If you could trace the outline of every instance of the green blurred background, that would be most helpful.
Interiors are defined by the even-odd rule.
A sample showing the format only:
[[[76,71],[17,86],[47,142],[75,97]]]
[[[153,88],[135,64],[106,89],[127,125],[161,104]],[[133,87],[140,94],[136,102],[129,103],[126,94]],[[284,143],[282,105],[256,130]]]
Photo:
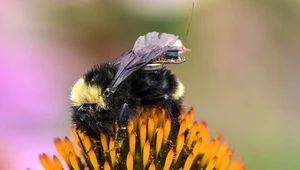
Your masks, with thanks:
[[[132,0],[120,1],[98,1],[94,0],[80,1],[44,1],[29,0],[21,2],[0,2],[2,13],[0,20],[3,24],[0,32],[2,47],[9,46],[14,51],[14,45],[20,43],[23,49],[29,50],[28,57],[16,57],[10,61],[12,54],[8,52],[2,54],[2,64],[8,61],[12,63],[17,61],[21,63],[31,60],[38,61],[39,69],[35,66],[29,67],[32,72],[41,74],[34,83],[28,80],[23,80],[29,85],[37,89],[48,86],[40,91],[45,95],[40,96],[38,106],[42,109],[31,117],[39,119],[25,129],[18,123],[14,122],[12,117],[7,126],[2,128],[3,139],[0,144],[6,145],[16,138],[12,135],[7,135],[7,127],[17,127],[11,134],[24,134],[19,140],[26,140],[21,149],[28,148],[18,159],[29,160],[35,160],[30,163],[24,163],[17,168],[31,167],[39,169],[37,153],[53,150],[52,138],[59,136],[69,135],[70,118],[68,97],[72,84],[89,68],[94,64],[112,60],[132,47],[137,37],[152,31],[165,32],[179,35],[182,41],[185,38],[193,2],[195,3],[194,12],[185,46],[192,49],[192,52],[186,55],[187,60],[184,64],[170,66],[173,72],[179,77],[186,87],[186,95],[185,100],[186,108],[193,106],[196,112],[196,120],[206,120],[213,136],[219,133],[223,133],[223,139],[230,142],[231,147],[235,149],[234,157],[241,157],[245,164],[247,169],[281,170],[286,169],[300,169],[300,91],[300,1],[290,0],[228,0],[162,1],[136,1]],[[14,112],[17,117],[25,117],[33,111],[29,109]],[[11,112],[10,108],[1,110],[1,114]],[[3,152],[13,151],[4,147],[0,147]],[[0,156],[0,160],[11,159],[11,157]],[[12,147],[16,153],[20,152],[16,147]],[[24,98],[28,98],[28,94],[24,94]],[[50,96],[50,100],[43,101]],[[44,144],[38,147],[40,143]]]

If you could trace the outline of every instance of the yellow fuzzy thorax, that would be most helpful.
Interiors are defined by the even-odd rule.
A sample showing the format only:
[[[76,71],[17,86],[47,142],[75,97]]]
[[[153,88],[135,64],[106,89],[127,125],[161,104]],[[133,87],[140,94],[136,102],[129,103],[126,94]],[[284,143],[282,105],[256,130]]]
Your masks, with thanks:
[[[99,106],[97,107],[104,108],[106,107],[103,97],[101,96],[102,92],[102,89],[99,87],[95,85],[91,85],[87,84],[84,80],[84,78],[80,78],[74,85],[71,92],[70,98],[73,106],[80,106],[84,104],[95,104]]]

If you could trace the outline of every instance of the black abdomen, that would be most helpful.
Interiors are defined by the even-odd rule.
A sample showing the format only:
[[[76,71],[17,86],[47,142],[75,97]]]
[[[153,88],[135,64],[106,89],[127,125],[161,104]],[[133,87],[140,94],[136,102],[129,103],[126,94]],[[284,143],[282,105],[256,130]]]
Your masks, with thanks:
[[[138,71],[134,76],[132,80],[132,90],[133,94],[135,94],[137,98],[145,99],[153,97],[160,96],[166,94],[170,97],[172,96],[176,89],[177,83],[176,77],[168,70],[166,69],[159,69],[161,70],[153,71]]]

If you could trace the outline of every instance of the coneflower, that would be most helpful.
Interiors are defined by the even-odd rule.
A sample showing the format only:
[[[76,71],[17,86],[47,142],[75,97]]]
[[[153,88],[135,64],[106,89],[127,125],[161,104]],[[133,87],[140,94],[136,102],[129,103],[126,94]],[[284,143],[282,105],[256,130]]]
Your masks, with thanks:
[[[240,158],[237,158],[232,161],[233,150],[229,148],[228,142],[222,142],[220,134],[211,139],[206,123],[204,121],[198,122],[193,122],[194,116],[194,110],[190,109],[180,120],[180,128],[177,134],[173,134],[171,127],[171,121],[166,115],[164,110],[160,109],[138,109],[139,116],[130,121],[127,135],[124,140],[117,149],[114,149],[115,143],[113,138],[108,139],[106,135],[99,134],[100,140],[91,139],[80,131],[77,136],[74,125],[71,129],[76,142],[75,146],[67,136],[63,139],[58,138],[54,140],[55,145],[59,154],[70,169],[79,170],[103,170],[126,169],[131,170],[135,169],[164,170],[174,169],[175,170],[179,169],[184,170],[192,169],[199,170],[243,170],[244,166]],[[47,170],[58,170],[65,169],[57,156],[50,157],[42,153],[39,157],[43,167]]]

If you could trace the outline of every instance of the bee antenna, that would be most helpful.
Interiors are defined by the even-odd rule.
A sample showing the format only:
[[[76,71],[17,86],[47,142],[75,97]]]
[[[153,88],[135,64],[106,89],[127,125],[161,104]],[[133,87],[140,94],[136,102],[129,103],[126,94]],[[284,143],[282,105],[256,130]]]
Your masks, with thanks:
[[[194,11],[194,1],[192,4],[192,8],[190,17],[188,23],[188,25],[185,37],[183,43],[184,44],[187,38],[189,32],[190,26]]]

